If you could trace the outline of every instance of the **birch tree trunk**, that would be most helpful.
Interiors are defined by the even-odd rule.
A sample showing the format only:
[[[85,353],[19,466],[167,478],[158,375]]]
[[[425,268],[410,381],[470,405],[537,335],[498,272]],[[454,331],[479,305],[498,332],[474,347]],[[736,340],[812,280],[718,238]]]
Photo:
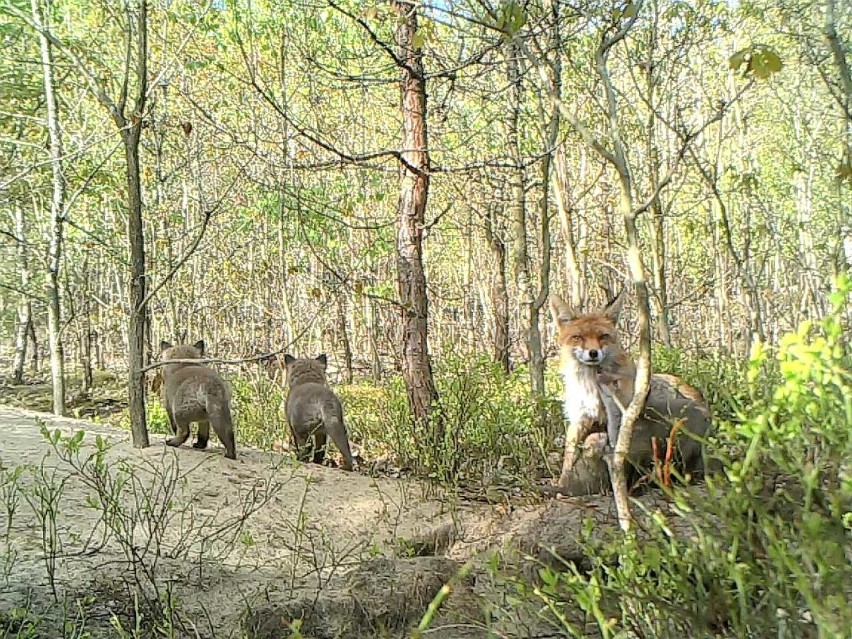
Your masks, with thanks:
[[[52,191],[47,268],[48,318],[48,332],[53,404],[53,414],[62,416],[65,412],[65,390],[63,346],[62,342],[60,273],[66,196],[63,169],[63,148],[53,70],[54,66],[52,45],[45,32],[49,27],[50,0],[46,0],[43,14],[38,0],[31,0],[32,18],[38,30],[50,145],[49,149],[52,173]]]

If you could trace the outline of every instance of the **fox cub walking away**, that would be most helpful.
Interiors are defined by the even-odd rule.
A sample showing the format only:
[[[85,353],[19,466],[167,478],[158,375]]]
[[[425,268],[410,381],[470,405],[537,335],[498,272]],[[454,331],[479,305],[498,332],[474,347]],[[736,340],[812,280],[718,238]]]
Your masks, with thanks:
[[[197,439],[193,447],[197,449],[207,448],[211,425],[225,448],[225,458],[236,459],[234,427],[230,408],[231,394],[227,384],[215,370],[200,363],[175,363],[162,366],[162,399],[174,436],[166,441],[168,446],[180,447],[190,436],[190,422],[198,422]],[[161,361],[172,360],[201,359],[204,354],[204,341],[200,340],[193,345],[173,345],[166,341],[161,341]]]
[[[344,423],[341,402],[327,384],[326,377],[327,358],[324,353],[315,358],[297,358],[285,353],[284,360],[289,391],[285,406],[286,417],[292,431],[300,460],[307,461],[313,448],[313,462],[322,463],[325,456],[326,438],[330,437],[343,456],[343,468],[349,471],[353,470],[353,460]],[[313,447],[309,445],[313,438]]]

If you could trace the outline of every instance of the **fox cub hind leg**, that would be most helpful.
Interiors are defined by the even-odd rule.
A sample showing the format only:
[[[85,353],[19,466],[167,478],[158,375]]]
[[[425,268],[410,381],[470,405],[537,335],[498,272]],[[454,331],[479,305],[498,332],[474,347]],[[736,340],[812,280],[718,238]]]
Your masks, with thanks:
[[[193,448],[198,449],[206,449],[208,445],[209,439],[210,424],[208,421],[198,422],[197,441],[193,444]]]
[[[177,419],[176,435],[165,442],[168,446],[179,447],[190,437],[190,421],[188,420]]]

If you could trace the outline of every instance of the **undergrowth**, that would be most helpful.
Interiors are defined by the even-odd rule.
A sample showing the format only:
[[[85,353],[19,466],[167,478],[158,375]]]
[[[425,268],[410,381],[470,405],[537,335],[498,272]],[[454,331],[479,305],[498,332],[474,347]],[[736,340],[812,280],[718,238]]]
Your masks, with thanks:
[[[563,571],[542,567],[539,584],[513,577],[515,609],[500,613],[514,616],[524,609],[556,629],[552,636],[583,637],[587,631],[568,613],[579,605],[603,638],[640,637],[670,638],[693,637],[848,637],[852,622],[852,400],[852,350],[841,322],[852,284],[843,277],[833,298],[835,313],[818,323],[803,323],[797,332],[785,335],[777,349],[756,344],[742,374],[731,418],[718,423],[725,476],[709,479],[705,490],[677,490],[668,494],[672,511],[637,512],[637,529],[626,535],[614,530],[606,534],[588,528],[581,534],[591,570],[565,563]]]

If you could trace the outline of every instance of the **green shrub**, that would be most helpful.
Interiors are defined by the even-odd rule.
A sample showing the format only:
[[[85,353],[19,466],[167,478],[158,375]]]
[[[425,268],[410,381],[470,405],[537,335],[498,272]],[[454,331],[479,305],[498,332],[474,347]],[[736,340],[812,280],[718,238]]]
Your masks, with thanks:
[[[159,399],[159,395],[149,393],[146,405],[146,421],[149,434],[167,435],[171,436],[172,432],[166,411]],[[118,413],[114,421],[118,427],[128,430],[131,428],[129,411],[126,407]],[[154,395],[152,402],[152,395]]]
[[[517,484],[528,478],[530,469],[543,466],[549,435],[547,426],[562,421],[560,402],[556,399],[534,402],[530,397],[527,369],[519,368],[507,375],[487,357],[465,358],[449,357],[436,362],[434,373],[440,399],[427,432],[413,424],[409,411],[406,391],[401,377],[392,379],[382,388],[358,386],[338,387],[343,402],[352,439],[362,444],[366,457],[389,455],[403,465],[442,482],[453,484]]]
[[[715,420],[725,420],[735,418],[738,412],[753,399],[750,394],[754,390],[744,383],[748,363],[724,354],[713,351],[697,354],[687,353],[681,349],[659,346],[654,349],[652,361],[654,371],[676,375],[700,390],[712,407]]]
[[[233,392],[232,409],[238,444],[269,450],[278,442],[287,441],[290,435],[281,407],[284,394],[280,386],[265,375],[257,375],[250,377],[234,377],[229,380]]]

